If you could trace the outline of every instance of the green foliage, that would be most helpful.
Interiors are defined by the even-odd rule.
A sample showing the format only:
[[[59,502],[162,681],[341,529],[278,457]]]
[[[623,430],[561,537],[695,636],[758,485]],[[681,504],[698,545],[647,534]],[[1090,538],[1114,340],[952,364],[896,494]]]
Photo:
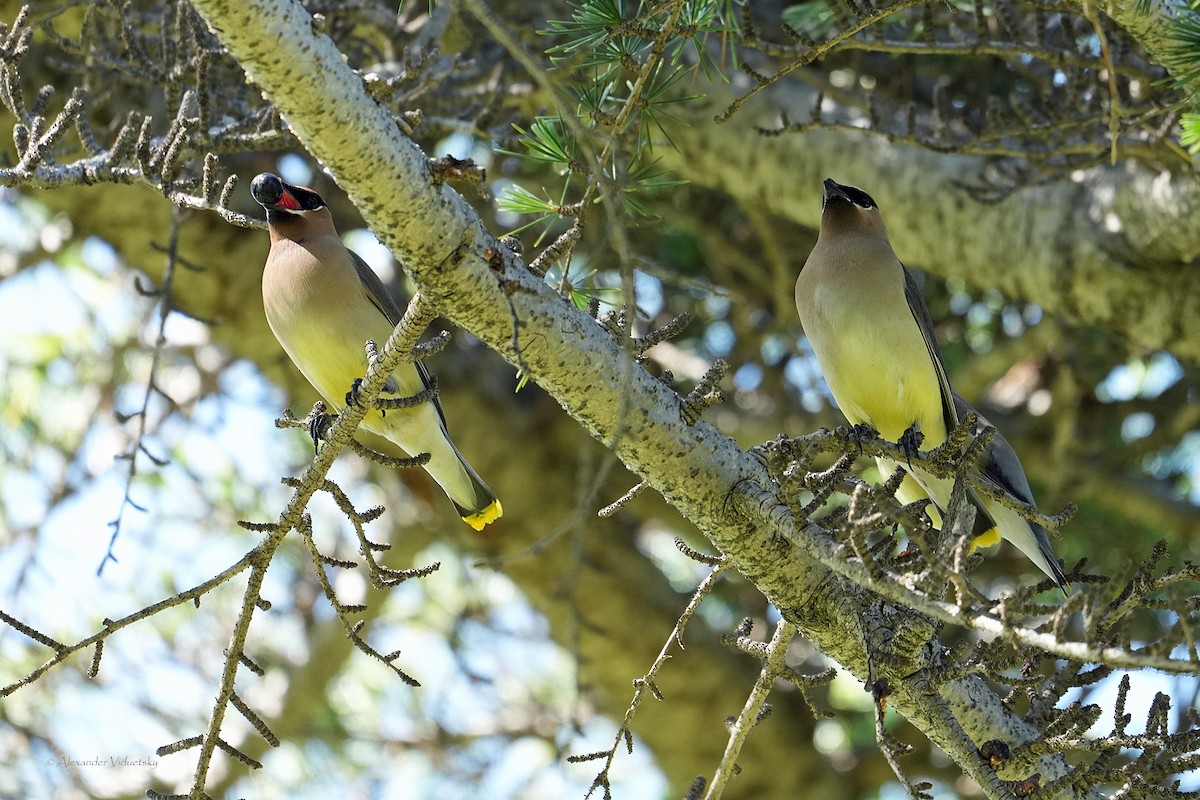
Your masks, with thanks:
[[[1178,6],[1176,15],[1169,25],[1168,36],[1170,43],[1166,48],[1165,52],[1173,67],[1172,71],[1178,85],[1188,91],[1190,96],[1195,97],[1198,87],[1194,85],[1200,80],[1200,0],[1196,0],[1188,6]]]
[[[626,12],[624,0],[584,0],[572,4],[574,11],[570,20],[548,20],[549,28],[538,32],[544,35],[560,34],[567,37],[567,41],[549,48],[547,52],[551,54],[570,54],[585,48],[598,48],[605,44],[610,38],[611,29],[624,25]]]
[[[1186,113],[1182,115],[1180,143],[1189,150],[1192,154],[1200,153],[1200,113]]]
[[[1187,104],[1195,108],[1200,105],[1200,0],[1193,0],[1188,4],[1179,3],[1174,6],[1175,14],[1168,25],[1167,34],[1168,44],[1164,49],[1164,59],[1174,78],[1173,84],[1187,93]],[[1194,154],[1200,151],[1200,113],[1191,112],[1182,114],[1181,121],[1180,143]],[[1150,3],[1146,0],[1138,4],[1138,13],[1150,13]]]
[[[526,158],[532,161],[560,166],[568,169],[579,162],[579,153],[578,146],[573,137],[565,127],[563,120],[556,116],[541,116],[536,118],[528,131],[514,125],[514,129],[521,134],[520,144],[525,147],[527,152],[523,154],[503,150],[499,152]]]
[[[546,282],[558,288],[561,294],[569,298],[578,309],[585,311],[593,300],[615,306],[620,302],[621,290],[615,287],[598,287],[594,285],[594,279],[597,273],[595,269],[575,267],[569,268],[554,266],[546,273]]]
[[[803,3],[787,7],[781,14],[782,21],[796,31],[815,39],[825,39],[833,29],[836,23],[836,17],[831,7],[823,3]]]
[[[650,218],[654,215],[638,198],[638,191],[662,189],[687,183],[683,180],[673,177],[669,171],[658,167],[659,159],[648,162],[634,162],[623,184],[625,188],[623,199],[627,214]]]
[[[547,223],[546,231],[549,227],[549,223],[558,218],[561,206],[548,199],[542,199],[525,188],[514,184],[506,189],[503,195],[498,199],[498,207],[505,212],[521,215],[535,215],[533,220],[515,229],[511,233],[515,234],[540,224]]]
[[[685,80],[699,73],[709,80],[724,75],[706,43],[708,36],[728,37],[736,32],[735,0],[682,0],[672,3],[628,2],[624,0],[573,0],[570,18],[551,20],[539,34],[554,40],[545,51],[558,72],[553,81],[563,89],[559,114],[539,116],[527,130],[516,126],[519,148],[499,151],[538,169],[551,168],[561,179],[559,186],[536,193],[515,183],[500,197],[500,210],[533,217],[517,231],[540,225],[539,245],[560,220],[585,214],[597,203],[610,213],[637,220],[653,217],[646,195],[683,182],[668,175],[651,155],[656,144],[674,146],[668,128],[676,119],[672,108],[702,96],[682,89]],[[591,290],[576,281],[569,283],[585,304]],[[569,272],[572,243],[559,256]]]

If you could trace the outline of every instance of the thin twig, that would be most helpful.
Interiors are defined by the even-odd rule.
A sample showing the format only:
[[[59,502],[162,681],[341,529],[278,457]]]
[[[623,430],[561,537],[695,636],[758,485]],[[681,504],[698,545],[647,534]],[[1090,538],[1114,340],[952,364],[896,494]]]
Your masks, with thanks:
[[[569,758],[571,762],[604,758],[604,764],[585,797],[589,797],[598,788],[608,788],[609,771],[622,743],[632,746],[632,721],[647,693],[651,694],[657,699],[663,699],[655,683],[656,676],[669,659],[672,646],[677,644],[682,650],[684,630],[701,603],[711,592],[722,575],[730,566],[729,562],[723,562],[714,567],[707,577],[698,586],[651,666],[643,676],[634,681],[634,695],[627,709],[611,748],[604,752]]]
[[[782,676],[786,669],[784,661],[790,643],[799,630],[796,625],[781,618],[766,649],[762,670],[741,711],[730,727],[730,736],[720,762],[704,796],[704,800],[719,800],[729,780],[737,770],[737,759],[750,731],[759,720],[776,679]]]
[[[101,575],[107,563],[117,561],[114,551],[115,543],[120,533],[125,511],[131,507],[144,512],[144,508],[135,503],[131,496],[137,472],[139,455],[146,452],[145,440],[147,435],[151,399],[156,393],[163,394],[157,385],[158,371],[167,342],[165,331],[168,318],[173,310],[173,285],[178,256],[179,235],[185,215],[179,205],[172,208],[172,221],[168,241],[162,288],[157,292],[158,302],[158,324],[140,410],[125,418],[136,417],[138,421],[134,437],[127,452],[121,455],[128,463],[123,495],[116,517],[108,523],[112,531],[106,552],[96,570],[97,576]],[[174,409],[175,403],[167,398],[170,405]],[[151,458],[161,467],[160,460]]]

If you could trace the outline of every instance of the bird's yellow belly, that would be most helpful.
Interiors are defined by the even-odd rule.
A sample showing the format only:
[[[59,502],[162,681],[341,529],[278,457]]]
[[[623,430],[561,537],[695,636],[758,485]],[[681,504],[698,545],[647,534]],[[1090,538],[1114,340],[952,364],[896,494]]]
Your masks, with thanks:
[[[323,324],[315,324],[308,315],[267,307],[267,316],[270,326],[287,354],[309,382],[336,410],[345,406],[344,399],[354,379],[362,377],[366,373],[367,363],[364,346],[369,334],[364,333],[360,342],[354,335],[343,335]]]
[[[367,368],[365,357],[330,340],[309,342],[307,346],[287,348],[292,359],[300,368],[305,377],[337,411],[345,406],[345,395],[350,389],[355,378],[364,377]]]
[[[352,269],[332,270],[321,264],[309,250],[298,245],[282,243],[278,247],[289,248],[285,269],[280,259],[269,260],[263,280],[264,310],[270,327],[287,354],[317,391],[338,410],[344,406],[345,395],[354,380],[363,376],[368,368],[364,344],[372,338],[381,348],[390,333],[392,326],[365,301],[362,287]],[[269,283],[276,291],[268,291]]]
[[[941,388],[931,359],[914,321],[909,318],[906,326],[880,325],[880,319],[863,316],[857,319],[841,321],[838,325],[840,335],[817,354],[831,391],[842,412],[852,424],[868,423],[884,438],[895,442],[905,430],[916,424],[925,436],[923,450],[944,442],[946,436],[942,407]]]

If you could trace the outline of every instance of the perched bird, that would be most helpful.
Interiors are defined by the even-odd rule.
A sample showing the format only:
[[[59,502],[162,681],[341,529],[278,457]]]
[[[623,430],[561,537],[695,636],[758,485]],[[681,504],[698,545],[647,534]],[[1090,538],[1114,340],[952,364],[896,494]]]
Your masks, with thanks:
[[[354,380],[365,375],[368,367],[365,344],[370,339],[383,346],[402,313],[369,266],[339,240],[330,212],[321,197],[311,189],[289,185],[272,173],[262,173],[254,178],[250,189],[255,200],[266,208],[271,246],[262,277],[263,306],[272,331],[295,365],[332,407],[341,410]],[[478,531],[502,515],[501,503],[462,456],[449,438],[443,411],[436,397],[411,408],[368,412],[361,427],[381,436],[413,455],[427,452],[432,456],[424,468],[449,496],[463,520]],[[421,363],[404,363],[389,377],[381,397],[407,397],[415,395],[431,386],[430,375]]]
[[[951,389],[928,310],[912,275],[894,254],[881,213],[873,199],[859,188],[824,181],[823,212],[818,239],[797,280],[795,294],[800,320],[838,406],[851,424],[869,424],[887,441],[911,440],[910,428],[923,435],[923,445],[927,450],[942,444],[972,408]],[[1045,529],[1003,505],[972,490],[967,493],[976,510],[975,545],[993,545],[1002,537],[1013,543],[1066,592],[1069,586]],[[1032,492],[1016,454],[1006,440],[997,434],[977,466],[980,477],[1017,499],[1033,505]],[[930,498],[938,509],[930,511],[937,524],[949,501],[954,481],[933,476],[914,464],[897,493],[903,503]],[[889,459],[877,459],[883,475],[891,474],[898,465]],[[979,430],[988,424],[980,417]]]

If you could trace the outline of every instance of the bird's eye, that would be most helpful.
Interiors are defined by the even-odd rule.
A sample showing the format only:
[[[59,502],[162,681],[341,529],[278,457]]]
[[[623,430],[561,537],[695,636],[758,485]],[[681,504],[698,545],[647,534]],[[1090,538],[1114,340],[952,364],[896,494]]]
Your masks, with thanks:
[[[852,186],[842,186],[844,192],[854,204],[864,209],[869,209],[877,207],[875,202],[872,197],[862,190]]]
[[[325,206],[323,199],[315,192],[309,189],[301,187],[292,187],[292,193],[299,204],[301,209],[309,211],[319,210]]]

